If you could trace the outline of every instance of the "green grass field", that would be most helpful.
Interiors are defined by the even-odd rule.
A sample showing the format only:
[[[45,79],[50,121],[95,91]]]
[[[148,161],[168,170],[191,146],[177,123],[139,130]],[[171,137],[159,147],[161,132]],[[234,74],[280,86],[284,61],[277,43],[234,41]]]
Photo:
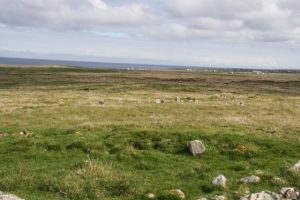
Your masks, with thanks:
[[[159,200],[177,199],[167,194],[170,189],[180,188],[186,195],[188,200],[195,200],[200,197],[211,197],[215,195],[225,195],[231,200],[243,195],[248,188],[252,193],[262,190],[278,191],[282,186],[292,186],[300,188],[300,174],[289,170],[300,158],[300,74],[238,74],[174,71],[132,71],[65,68],[30,67],[22,68],[1,66],[0,71],[0,191],[15,194],[27,200],[58,200],[62,199],[79,200],[97,199],[106,200],[120,199],[129,200],[146,199],[145,194],[153,192]],[[195,138],[203,141],[207,150],[202,156],[194,157],[188,152],[187,143]],[[228,179],[228,187],[224,189],[213,187],[210,181],[219,174],[224,174]],[[241,184],[240,178],[257,173],[263,179],[257,184]],[[21,131],[33,133],[27,137],[20,135]],[[282,178],[286,183],[275,182],[274,177]],[[154,99],[163,99],[166,103],[156,104]],[[179,103],[174,100],[177,95],[183,102]],[[104,100],[104,104],[100,105],[99,100]]]

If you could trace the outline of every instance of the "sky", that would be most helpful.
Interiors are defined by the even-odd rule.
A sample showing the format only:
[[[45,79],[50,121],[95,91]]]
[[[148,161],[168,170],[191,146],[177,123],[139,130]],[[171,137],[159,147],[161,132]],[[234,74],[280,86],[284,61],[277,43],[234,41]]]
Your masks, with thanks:
[[[116,62],[194,66],[276,68],[300,69],[300,0],[295,0],[0,0],[0,56],[34,58]]]

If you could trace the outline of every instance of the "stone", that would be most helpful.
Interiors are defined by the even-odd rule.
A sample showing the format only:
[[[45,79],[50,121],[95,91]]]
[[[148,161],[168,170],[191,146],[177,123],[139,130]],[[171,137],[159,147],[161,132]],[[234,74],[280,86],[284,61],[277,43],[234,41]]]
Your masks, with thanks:
[[[300,159],[292,168],[292,170],[296,171],[300,171]]]
[[[250,194],[250,189],[247,185],[243,184],[241,185],[240,185],[238,190],[234,192],[235,194],[240,195],[245,195]]]
[[[25,200],[23,199],[22,199],[14,195],[10,194],[5,194],[0,191],[0,200]]]
[[[279,177],[273,177],[271,181],[273,184],[278,185],[286,185],[287,183],[287,181]]]
[[[185,194],[179,189],[172,189],[174,190],[170,190],[170,193],[173,195],[178,197],[182,199],[185,199]]]
[[[33,133],[32,132],[24,131],[20,131],[19,134],[20,136],[29,137],[33,135]]]
[[[207,200],[207,198],[203,197],[198,199],[196,200]]]
[[[252,176],[245,177],[240,180],[244,183],[256,183],[260,182],[260,177],[254,175],[250,175]]]
[[[255,173],[256,175],[260,175],[263,176],[267,174],[262,170],[256,170]]]
[[[98,105],[103,105],[105,103],[104,99],[100,99],[98,103],[100,104]]]
[[[227,179],[226,178],[223,174],[221,174],[215,177],[214,178],[212,182],[213,185],[215,186],[219,186],[225,188],[226,186]]]
[[[284,198],[289,199],[297,199],[297,194],[294,189],[295,188],[289,187],[283,187],[280,192]]]
[[[181,101],[180,97],[176,96],[175,99],[176,102],[180,103]]]
[[[241,101],[242,102],[238,102],[237,105],[240,106],[245,106],[245,103]]]
[[[188,145],[188,146],[190,153],[194,155],[195,156],[200,155],[205,152],[206,149],[202,141],[200,140],[192,140],[194,141],[190,141]]]
[[[156,99],[155,102],[157,104],[165,103],[164,102],[164,100],[160,99]]]
[[[267,191],[263,191],[258,193],[253,193],[240,198],[240,200],[282,200],[283,198],[278,194],[273,192]]]
[[[154,199],[155,197],[156,196],[152,193],[149,193],[146,195],[148,199]]]
[[[226,200],[226,197],[222,195],[220,196],[216,196],[210,199],[213,200]]]

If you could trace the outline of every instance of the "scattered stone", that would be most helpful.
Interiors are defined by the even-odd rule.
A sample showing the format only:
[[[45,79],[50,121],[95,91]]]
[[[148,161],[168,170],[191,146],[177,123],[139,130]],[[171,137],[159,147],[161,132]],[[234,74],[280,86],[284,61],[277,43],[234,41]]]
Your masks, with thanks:
[[[226,200],[226,197],[222,195],[220,196],[216,196],[210,199],[213,200]]]
[[[238,102],[237,105],[240,106],[244,106],[245,104],[245,103],[241,101],[242,102]]]
[[[33,135],[33,133],[31,132],[26,131],[23,131],[19,132],[20,137],[21,136],[28,137]],[[0,200],[1,200],[1,199],[0,198]]]
[[[190,141],[188,145],[188,146],[190,153],[194,155],[195,156],[200,155],[205,152],[206,149],[204,145],[201,140],[192,140],[194,141]]]
[[[261,175],[262,176],[266,174],[264,171],[260,170],[256,170],[255,173],[257,175]]]
[[[226,186],[227,179],[226,178],[223,174],[221,174],[217,176],[213,179],[212,184],[216,186],[219,186],[225,188]]]
[[[155,103],[158,104],[164,103],[164,100],[162,99],[157,99],[156,98]]]
[[[73,134],[78,137],[82,136],[81,132],[79,131],[77,131]]]
[[[300,171],[300,159],[292,168],[292,170],[296,171]]]
[[[282,197],[278,194],[273,192],[267,191],[263,191],[258,193],[253,193],[240,198],[240,200],[282,200]]]
[[[22,199],[14,195],[10,194],[5,194],[0,191],[0,200],[25,200],[23,199]]]
[[[100,104],[98,105],[103,105],[105,103],[104,99],[100,99],[98,103]]]
[[[240,180],[244,183],[256,183],[260,182],[260,177],[254,175],[250,175],[252,176],[245,177]]]
[[[222,144],[222,147],[225,148],[229,148],[231,146],[229,145],[231,144],[226,143]]]
[[[174,190],[170,190],[170,193],[182,199],[185,199],[185,194],[179,189],[172,189]]]
[[[233,192],[237,195],[245,195],[250,194],[250,188],[247,186],[243,184],[244,185],[240,185],[238,191]]]
[[[181,101],[180,97],[176,96],[175,99],[176,102],[180,103]]]
[[[154,199],[155,197],[156,196],[152,193],[149,193],[146,195],[148,199]]]
[[[278,185],[286,185],[287,183],[287,181],[279,177],[273,177],[271,181],[273,184]]]
[[[7,135],[8,134],[2,133],[0,133],[0,138],[6,137]]]
[[[284,198],[289,199],[297,199],[297,194],[294,189],[295,188],[289,187],[283,187],[280,192]]]

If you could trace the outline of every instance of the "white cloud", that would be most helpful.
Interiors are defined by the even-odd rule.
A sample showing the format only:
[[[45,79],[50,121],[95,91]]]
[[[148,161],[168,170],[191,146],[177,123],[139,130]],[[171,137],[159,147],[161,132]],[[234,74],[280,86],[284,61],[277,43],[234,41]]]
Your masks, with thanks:
[[[77,0],[73,1],[69,0],[50,0],[52,1],[44,0],[0,0],[0,4],[5,6],[0,6],[0,23],[13,26],[24,26],[47,27],[55,29],[88,29],[106,25],[112,26],[116,25],[121,26],[128,26],[141,25],[151,23],[156,19],[151,9],[147,5],[134,3],[130,3],[125,5],[115,6],[109,6],[104,0]]]
[[[208,32],[211,32],[210,37],[227,38],[232,35],[235,39],[247,39],[270,42],[271,41],[299,41],[299,38],[295,34],[299,32],[297,30],[300,26],[300,3],[296,0],[288,0],[286,5],[284,0],[245,0],[241,1],[237,0],[191,0],[187,1],[183,0],[163,0],[166,10],[172,15],[172,21],[181,24],[181,38],[185,29],[186,37],[193,36],[200,38]]]

